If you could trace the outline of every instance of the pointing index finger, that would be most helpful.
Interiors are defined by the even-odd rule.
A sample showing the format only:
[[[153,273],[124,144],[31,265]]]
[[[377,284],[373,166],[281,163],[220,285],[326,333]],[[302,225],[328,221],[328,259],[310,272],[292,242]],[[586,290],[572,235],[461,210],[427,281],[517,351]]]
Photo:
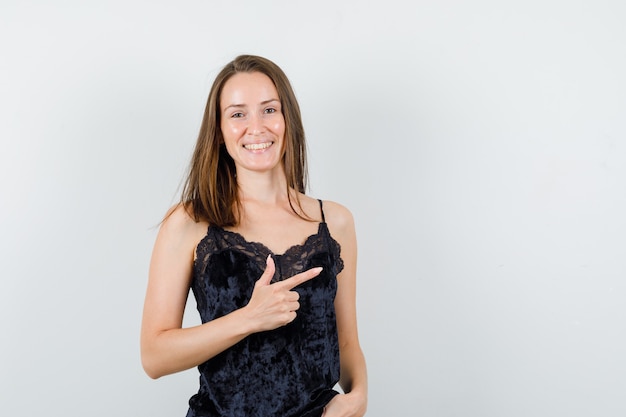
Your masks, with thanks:
[[[293,276],[280,282],[274,285],[280,285],[290,290],[299,285],[319,275],[323,269],[322,267],[315,267]]]

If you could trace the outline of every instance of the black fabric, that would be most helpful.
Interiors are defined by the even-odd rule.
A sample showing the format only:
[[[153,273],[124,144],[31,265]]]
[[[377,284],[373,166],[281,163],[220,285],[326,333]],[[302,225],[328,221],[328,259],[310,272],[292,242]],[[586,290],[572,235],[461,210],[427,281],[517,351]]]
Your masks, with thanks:
[[[270,416],[293,417],[320,417],[324,406],[338,393],[332,389],[339,380],[339,352],[334,303],[337,287],[336,275],[343,269],[339,245],[330,235],[326,223],[322,220],[316,234],[310,236],[304,244],[291,247],[282,255],[271,254],[276,264],[276,273],[272,281],[279,281],[316,266],[324,267],[320,275],[294,288],[300,295],[300,308],[296,319],[287,325],[274,330],[253,334],[198,367],[200,374],[200,389],[190,400],[187,417],[266,417]],[[264,271],[270,250],[261,243],[246,241],[241,234],[210,226],[205,237],[198,245],[192,287],[203,324],[247,305],[255,283]]]

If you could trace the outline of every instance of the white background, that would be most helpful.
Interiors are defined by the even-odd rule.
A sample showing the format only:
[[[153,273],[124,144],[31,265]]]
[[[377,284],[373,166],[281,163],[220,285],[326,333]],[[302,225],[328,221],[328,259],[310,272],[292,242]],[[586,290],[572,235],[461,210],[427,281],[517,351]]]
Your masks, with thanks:
[[[60,1],[1,1],[0,13],[0,416],[185,416],[187,399],[197,388],[197,372],[192,370],[152,381],[141,370],[138,339],[149,257],[161,216],[175,202],[200,123],[209,86],[220,68],[240,53],[260,54],[277,62],[291,79],[302,107],[310,148],[311,195],[341,202],[354,212],[359,238],[359,323],[370,375],[370,416],[626,416],[626,85],[626,8],[622,1],[400,1]],[[197,322],[192,305],[187,323]]]

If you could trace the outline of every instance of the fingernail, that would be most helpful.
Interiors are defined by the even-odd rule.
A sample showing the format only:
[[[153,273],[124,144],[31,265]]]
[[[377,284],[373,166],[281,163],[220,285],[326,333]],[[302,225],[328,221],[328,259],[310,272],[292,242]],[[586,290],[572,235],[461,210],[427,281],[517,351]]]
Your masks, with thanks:
[[[320,273],[323,269],[323,267],[318,267],[314,268],[314,271]]]

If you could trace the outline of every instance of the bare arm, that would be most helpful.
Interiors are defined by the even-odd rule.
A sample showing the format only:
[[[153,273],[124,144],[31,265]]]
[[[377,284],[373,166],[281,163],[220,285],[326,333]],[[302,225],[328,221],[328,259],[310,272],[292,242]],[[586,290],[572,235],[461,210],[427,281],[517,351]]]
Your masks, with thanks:
[[[354,223],[351,213],[340,205],[329,203],[325,205],[331,233],[341,246],[341,254],[344,264],[344,269],[338,276],[338,288],[335,303],[341,363],[341,374],[339,383],[346,395],[336,397],[327,407],[324,417],[339,416],[364,416],[367,405],[367,376],[365,359],[359,343],[357,325],[356,302],[356,279],[357,247]]]
[[[150,266],[148,286],[145,300],[141,333],[141,352],[143,368],[150,377],[155,378],[194,367],[213,357],[254,332],[273,329],[291,322],[296,316],[296,312],[299,307],[298,293],[291,288],[318,275],[321,269],[315,268],[275,284],[270,284],[274,271],[274,262],[269,257],[266,270],[256,284],[250,301],[248,305],[227,315],[198,326],[182,328],[183,314],[191,280],[195,247],[207,228],[197,224],[190,218],[182,207],[177,207],[163,223],[156,239]]]

